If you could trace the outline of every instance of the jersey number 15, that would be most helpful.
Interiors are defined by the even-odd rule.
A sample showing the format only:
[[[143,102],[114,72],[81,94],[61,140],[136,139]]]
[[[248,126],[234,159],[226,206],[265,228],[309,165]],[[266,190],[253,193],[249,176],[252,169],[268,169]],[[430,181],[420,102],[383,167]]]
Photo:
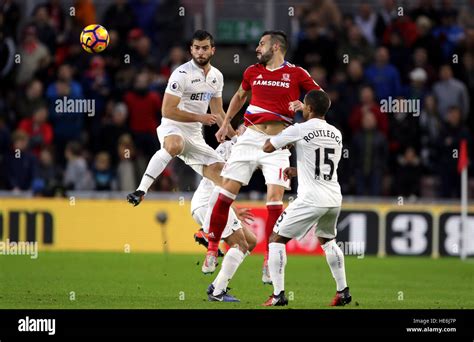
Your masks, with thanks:
[[[320,165],[321,157],[321,150],[325,151],[324,152],[324,164],[325,164],[329,165],[330,169],[329,174],[323,174],[322,176],[324,180],[329,181],[331,180],[334,172],[334,162],[330,159],[330,155],[334,154],[335,153],[335,149],[331,148],[321,149],[319,148],[315,150],[316,159],[315,157],[315,179],[320,181],[321,177],[321,169]]]

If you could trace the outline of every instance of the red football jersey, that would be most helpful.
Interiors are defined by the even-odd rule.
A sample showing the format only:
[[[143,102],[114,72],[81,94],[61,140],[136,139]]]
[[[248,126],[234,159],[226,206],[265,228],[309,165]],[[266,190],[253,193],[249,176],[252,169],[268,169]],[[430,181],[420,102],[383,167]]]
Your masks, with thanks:
[[[291,124],[295,113],[289,109],[289,102],[299,100],[302,92],[307,92],[314,89],[318,90],[322,88],[314,81],[306,70],[302,68],[286,62],[282,66],[274,70],[270,70],[261,64],[254,64],[246,69],[243,76],[242,88],[247,91],[251,90],[252,94],[250,104],[247,109],[245,115],[245,125],[248,126],[250,122],[257,124],[272,121],[283,121]]]

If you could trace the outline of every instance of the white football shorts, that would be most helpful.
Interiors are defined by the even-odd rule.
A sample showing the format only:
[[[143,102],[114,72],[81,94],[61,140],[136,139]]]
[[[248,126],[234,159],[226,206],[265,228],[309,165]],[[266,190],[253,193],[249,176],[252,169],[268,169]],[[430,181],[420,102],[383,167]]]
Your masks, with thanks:
[[[194,127],[187,127],[185,123],[181,124],[180,123],[176,124],[172,121],[168,120],[162,120],[162,124],[157,129],[158,138],[162,147],[164,144],[164,138],[171,135],[180,135],[184,141],[184,148],[182,152],[178,157],[195,170],[198,174],[203,175],[203,165],[210,165],[219,162],[223,163],[225,162],[221,156],[211,147],[206,143],[201,130],[198,130]]]
[[[282,186],[289,190],[290,188],[290,180],[283,180],[283,170],[290,166],[289,158],[291,154],[288,149],[281,149],[277,150],[272,153],[265,153],[262,149],[266,140],[272,137],[257,131],[249,127],[237,140],[237,142],[233,147],[230,156],[225,165],[221,174],[224,177],[242,183],[244,186],[248,184],[254,172],[257,168],[261,168],[265,179],[266,184],[273,184]]]
[[[295,238],[299,240],[303,238],[314,226],[315,228],[315,236],[330,239],[335,238],[337,234],[337,221],[340,211],[340,207],[315,207],[297,198],[285,210],[278,219],[274,227],[273,231],[279,235],[288,238]]]

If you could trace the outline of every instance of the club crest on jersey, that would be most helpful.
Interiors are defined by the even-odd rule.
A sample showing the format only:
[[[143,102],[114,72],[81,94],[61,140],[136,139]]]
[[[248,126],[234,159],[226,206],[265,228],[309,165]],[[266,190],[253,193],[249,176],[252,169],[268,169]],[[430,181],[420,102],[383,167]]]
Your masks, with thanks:
[[[282,74],[282,81],[290,81],[290,75],[291,74],[286,73]]]

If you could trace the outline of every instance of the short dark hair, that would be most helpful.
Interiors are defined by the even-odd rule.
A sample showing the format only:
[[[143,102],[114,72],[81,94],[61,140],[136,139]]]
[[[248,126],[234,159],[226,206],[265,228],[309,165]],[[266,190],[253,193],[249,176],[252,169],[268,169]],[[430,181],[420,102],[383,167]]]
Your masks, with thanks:
[[[280,46],[284,54],[288,50],[289,46],[288,40],[287,36],[284,31],[280,30],[268,30],[264,32],[263,32],[261,36],[262,37],[266,35],[270,35],[272,44],[279,43]]]
[[[191,45],[193,44],[194,40],[196,40],[201,41],[209,39],[210,41],[211,47],[214,47],[215,45],[214,38],[210,32],[203,30],[198,30],[194,32],[194,33],[191,40]]]
[[[305,101],[307,105],[311,108],[311,112],[317,116],[324,117],[329,109],[331,104],[330,98],[326,92],[322,90],[310,90],[305,97]]]

